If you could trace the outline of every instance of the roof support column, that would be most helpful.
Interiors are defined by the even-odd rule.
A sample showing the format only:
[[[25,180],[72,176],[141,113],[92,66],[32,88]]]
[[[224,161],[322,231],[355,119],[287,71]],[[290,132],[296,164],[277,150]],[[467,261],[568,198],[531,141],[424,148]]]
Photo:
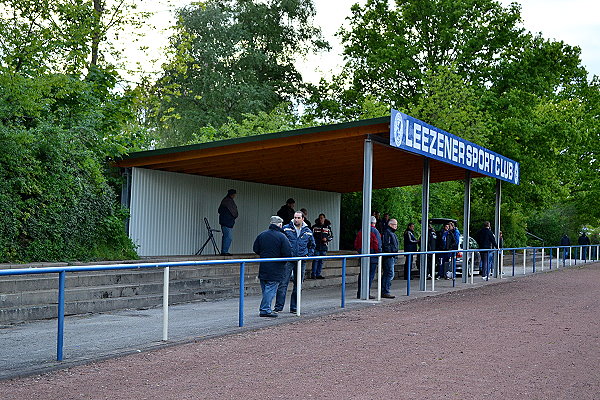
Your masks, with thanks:
[[[363,193],[362,216],[362,253],[367,255],[370,251],[370,220],[371,212],[372,192],[373,144],[371,139],[366,139],[364,143],[363,176]],[[365,300],[369,298],[369,267],[370,259],[366,257],[361,259],[361,281],[359,282],[360,288],[361,299]]]
[[[472,179],[470,170],[465,170],[464,193],[463,225],[463,243],[462,247],[464,251],[469,249],[470,225],[471,199],[471,189]],[[472,253],[463,252],[462,278],[462,282],[466,284],[468,277],[468,260],[471,259],[473,264],[475,258],[470,256]],[[472,265],[472,274],[474,271],[475,265]]]
[[[421,251],[427,251],[428,247],[428,241],[429,209],[430,185],[430,171],[429,158],[423,157],[422,191],[422,209],[421,232]],[[420,256],[420,275],[419,288],[422,292],[426,290],[427,266],[428,257]],[[432,279],[435,279],[435,264],[432,267]]]
[[[499,242],[499,236],[501,220],[500,216],[501,208],[501,180],[496,178],[495,214],[494,227],[494,231],[495,237],[497,242]],[[500,259],[499,252],[496,252],[494,256],[494,277],[498,279],[498,272],[500,264]]]
[[[129,210],[131,205],[132,178],[132,167],[127,167],[125,168],[121,168],[121,173],[125,178],[125,179],[122,185],[121,196],[121,205]],[[129,227],[130,217],[128,216],[124,222],[124,226],[126,234],[129,235]]]

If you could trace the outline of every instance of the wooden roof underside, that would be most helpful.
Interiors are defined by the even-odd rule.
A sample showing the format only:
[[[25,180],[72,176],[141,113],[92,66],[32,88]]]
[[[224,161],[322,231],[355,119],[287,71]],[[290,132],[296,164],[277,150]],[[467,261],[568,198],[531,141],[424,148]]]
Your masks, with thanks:
[[[275,185],[344,193],[361,191],[363,183],[363,160],[364,140],[368,137],[373,138],[373,189],[417,185],[422,182],[423,157],[400,150],[389,146],[389,120],[379,118],[363,125],[341,124],[318,128],[223,141],[217,143],[136,153],[115,163],[119,167],[136,167]],[[440,162],[430,159],[431,175],[430,182],[438,182],[465,179],[465,169]],[[473,172],[472,177],[482,176]]]

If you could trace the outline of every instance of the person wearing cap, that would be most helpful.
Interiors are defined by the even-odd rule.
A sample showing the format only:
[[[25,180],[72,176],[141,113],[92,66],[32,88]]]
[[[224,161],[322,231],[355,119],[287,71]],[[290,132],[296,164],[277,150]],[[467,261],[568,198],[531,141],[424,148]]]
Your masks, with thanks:
[[[308,227],[304,220],[304,214],[300,211],[294,213],[292,221],[288,224],[283,226],[283,230],[290,243],[293,257],[309,257],[314,255],[315,243],[313,233]],[[282,311],[284,307],[287,291],[290,280],[294,283],[290,301],[290,313],[296,313],[297,309],[297,302],[296,298],[297,290],[296,262],[286,262],[286,272],[277,290],[275,307],[275,311]],[[306,261],[301,261],[301,273],[300,277],[303,281],[306,267]]]
[[[382,244],[380,233],[376,228],[377,218],[374,216],[370,216],[370,253],[377,253],[381,252]],[[369,278],[369,299],[374,299],[375,297],[370,294],[370,289],[376,273],[378,262],[378,257],[370,257]],[[359,253],[362,253],[362,230],[358,232],[358,233],[355,239],[354,246]],[[359,284],[357,294],[357,298],[361,298],[360,288],[361,290],[361,276],[359,272],[358,280]]]
[[[260,233],[255,240],[253,246],[253,251],[261,258],[283,258],[292,256],[291,247],[289,241],[283,232],[282,227],[283,220],[277,216],[271,216],[270,223],[268,229]],[[279,285],[284,276],[286,269],[286,261],[274,262],[260,262],[258,279],[259,277],[262,294],[262,300],[259,309],[259,317],[277,317],[277,312],[273,311],[271,306]]]
[[[221,226],[222,238],[221,255],[230,256],[229,250],[233,239],[233,229],[235,221],[238,216],[238,210],[234,199],[237,193],[235,189],[229,189],[226,196],[222,200],[218,209],[219,217],[219,223]]]
[[[286,225],[292,222],[294,217],[295,212],[294,208],[295,204],[295,200],[293,198],[289,198],[286,202],[286,204],[282,205],[280,209],[278,210],[277,215],[278,216],[283,219],[283,224]]]

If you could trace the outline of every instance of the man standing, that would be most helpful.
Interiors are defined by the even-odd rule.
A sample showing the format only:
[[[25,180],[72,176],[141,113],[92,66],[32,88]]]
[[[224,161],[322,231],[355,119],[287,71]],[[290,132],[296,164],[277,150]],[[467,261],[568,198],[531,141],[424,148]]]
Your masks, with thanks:
[[[377,218],[374,216],[370,216],[370,253],[380,253],[382,246],[380,232],[376,229]],[[376,273],[378,262],[378,257],[369,257],[369,283],[368,287],[369,293],[369,299],[374,299],[375,297],[370,294],[370,289]],[[362,253],[362,230],[358,232],[358,233],[355,239],[354,246],[359,253]],[[358,281],[359,283],[357,294],[357,298],[361,299],[361,274],[359,273]]]
[[[489,275],[489,259],[488,257],[489,249],[497,248],[496,240],[491,230],[491,225],[489,221],[485,221],[482,229],[478,232],[476,236],[476,240],[478,244],[480,249],[481,249],[480,254],[482,265],[482,269],[481,273],[484,280],[487,280]]]
[[[289,198],[286,202],[286,204],[282,205],[277,214],[283,221],[283,225],[286,225],[290,223],[293,219],[295,211],[294,208],[295,204],[295,200],[293,198]]]
[[[282,224],[283,220],[277,216],[272,216],[270,222],[269,228],[258,235],[253,246],[253,251],[262,258],[270,258],[291,257],[292,255],[289,242],[282,229]],[[261,262],[259,266],[259,277],[262,293],[262,300],[259,309],[259,313],[260,317],[277,317],[277,313],[271,310],[271,304],[276,294],[278,286],[284,275],[286,261],[280,262]]]
[[[229,189],[226,196],[222,200],[218,209],[219,217],[219,224],[221,225],[222,237],[221,255],[230,256],[229,250],[233,237],[233,229],[235,221],[238,216],[238,210],[234,199],[237,193],[235,189]]]
[[[570,245],[571,245],[570,239],[566,233],[562,236],[562,237],[560,241],[560,246],[563,247],[563,263],[567,258],[568,254]]]
[[[305,257],[314,255],[315,245],[313,234],[304,221],[304,214],[299,211],[294,213],[292,221],[283,227],[283,231],[288,240],[291,247],[292,257]],[[297,290],[296,262],[287,262],[284,275],[277,290],[275,309],[278,312],[283,310],[290,278],[293,283],[293,289],[290,301],[290,313],[296,313],[297,309],[297,302],[296,298]],[[306,262],[302,260],[300,279],[303,280],[306,266]]]
[[[578,244],[584,246],[580,249],[582,257],[579,258],[583,260],[586,261],[587,259],[588,246],[592,243],[591,242],[589,238],[584,231],[581,235],[578,239]]]
[[[397,253],[399,250],[399,242],[395,233],[397,229],[398,224],[396,219],[389,219],[388,225],[384,231],[382,239],[382,253]],[[394,265],[396,260],[396,256],[387,256],[382,258],[383,267],[382,298],[387,298],[392,299],[396,297],[391,294],[391,285],[394,275]],[[414,229],[414,224],[412,224]]]
[[[409,223],[405,231],[403,236],[404,244],[404,252],[418,252],[418,241],[414,234],[414,230],[415,226],[414,223]],[[404,279],[408,280],[409,271],[412,267],[412,261],[409,263],[409,256],[407,255],[404,257],[406,258],[404,268]],[[410,258],[412,260],[417,256],[415,255],[411,255]],[[397,229],[397,223],[395,227]]]
[[[328,244],[333,238],[332,230],[330,222],[323,213],[321,213],[312,228],[313,232],[313,236],[316,244],[315,256],[326,256],[328,249]],[[324,262],[321,258],[320,260],[313,260],[311,275],[311,279],[325,279],[321,274]]]

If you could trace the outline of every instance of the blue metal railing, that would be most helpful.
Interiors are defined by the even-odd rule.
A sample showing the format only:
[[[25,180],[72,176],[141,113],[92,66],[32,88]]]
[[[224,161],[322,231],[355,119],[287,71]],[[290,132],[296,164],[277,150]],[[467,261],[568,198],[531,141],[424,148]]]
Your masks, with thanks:
[[[473,277],[475,268],[473,255],[480,249],[414,252],[318,256],[310,257],[233,259],[227,260],[193,261],[153,263],[77,266],[11,269],[0,270],[0,276],[58,273],[59,282],[58,286],[57,335],[57,361],[63,361],[65,300],[65,281],[67,272],[107,271],[163,268],[164,273],[163,308],[163,340],[168,340],[168,296],[170,267],[177,267],[232,264],[240,264],[240,283],[238,324],[241,328],[244,324],[244,307],[245,263],[284,261],[296,262],[298,267],[297,272],[300,277],[300,262],[311,260],[330,260],[341,259],[342,265],[341,296],[341,308],[345,308],[346,288],[346,274],[347,260],[355,258],[378,257],[379,261],[378,284],[378,297],[380,301],[381,289],[381,262],[383,257],[407,256],[408,265],[412,265],[412,256],[419,255],[435,258],[436,262],[432,263],[431,277],[432,281],[431,291],[434,291],[435,272],[440,255],[449,254],[452,259],[452,286],[456,287],[457,265],[457,253],[462,252],[463,257],[462,274]],[[540,249],[542,254],[541,263],[542,272],[544,264],[544,251],[549,250],[550,270],[552,266],[552,253],[556,251],[556,260],[562,260],[563,267],[566,267],[567,249],[569,257],[569,266],[578,259],[571,259],[573,248],[582,261],[599,261],[600,245],[590,245],[588,246],[566,246],[493,249],[488,250],[502,255],[504,251],[512,251],[512,276],[515,276],[515,260],[517,251],[523,250],[523,260],[524,274],[526,274],[526,251],[533,250],[533,273],[536,273],[536,251]],[[301,278],[298,282],[297,299],[297,314],[300,315]],[[411,279],[409,267],[408,272],[406,294],[410,297]],[[503,266],[503,257],[499,257],[500,264],[493,267],[501,270]],[[469,255],[472,261],[469,265]]]

